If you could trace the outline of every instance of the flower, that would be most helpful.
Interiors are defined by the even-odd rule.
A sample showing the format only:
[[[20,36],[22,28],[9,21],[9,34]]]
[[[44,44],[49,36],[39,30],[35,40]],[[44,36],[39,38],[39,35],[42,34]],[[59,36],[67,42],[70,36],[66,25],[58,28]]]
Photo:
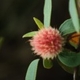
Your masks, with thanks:
[[[31,47],[32,45],[32,50],[34,50],[34,52],[36,55],[40,55],[43,59],[52,59],[58,55],[62,50],[63,42],[64,39],[63,38],[57,29],[50,27],[46,28],[43,28],[36,33],[36,35],[34,35],[30,41]]]

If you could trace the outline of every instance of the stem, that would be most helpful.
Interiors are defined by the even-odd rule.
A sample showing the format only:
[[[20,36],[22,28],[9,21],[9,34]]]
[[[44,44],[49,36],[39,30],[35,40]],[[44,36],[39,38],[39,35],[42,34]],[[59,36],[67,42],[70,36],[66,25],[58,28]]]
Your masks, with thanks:
[[[76,80],[76,71],[77,73],[76,68],[74,68],[73,79],[74,80]]]
[[[73,76],[73,80],[78,80],[78,67],[75,67],[74,70]]]

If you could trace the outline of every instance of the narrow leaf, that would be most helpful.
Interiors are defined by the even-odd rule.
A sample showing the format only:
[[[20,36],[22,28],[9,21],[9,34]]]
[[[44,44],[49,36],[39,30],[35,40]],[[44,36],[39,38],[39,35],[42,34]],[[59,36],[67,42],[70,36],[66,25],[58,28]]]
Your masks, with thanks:
[[[44,26],[42,22],[38,19],[34,17],[33,18],[35,22],[39,28],[40,29],[42,29]]]
[[[51,15],[52,7],[52,0],[45,0],[44,9],[44,26],[46,27],[50,26]]]
[[[51,60],[49,59],[43,59],[43,64],[44,68],[50,69],[51,67],[52,69],[53,64]]]
[[[76,0],[69,0],[69,10],[72,21],[74,25],[74,27],[77,33],[78,32],[79,34],[80,26],[79,21],[78,14],[76,6]]]
[[[37,32],[38,31],[34,31],[27,33],[22,36],[22,38],[29,37],[33,37]]]
[[[36,76],[37,70],[39,59],[35,59],[37,60],[32,61],[28,68],[26,75],[25,80],[36,80]]]

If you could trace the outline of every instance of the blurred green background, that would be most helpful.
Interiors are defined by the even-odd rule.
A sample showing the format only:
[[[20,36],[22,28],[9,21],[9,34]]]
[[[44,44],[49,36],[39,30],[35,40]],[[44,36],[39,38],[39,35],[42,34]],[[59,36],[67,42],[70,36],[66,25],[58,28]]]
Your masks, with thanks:
[[[35,17],[39,19],[43,22],[43,12],[44,0],[0,0],[0,36],[3,40],[0,46],[0,80],[25,80],[25,75],[28,67],[31,61],[37,58],[33,53],[31,50],[31,48],[28,41],[29,38],[23,39],[22,40],[22,36],[26,33],[34,30],[38,30],[37,26],[36,25],[33,20],[33,17]],[[37,80],[72,80],[72,75],[66,72],[59,66],[55,60],[54,61],[54,65],[52,69],[48,70],[44,69],[42,65],[42,59],[39,64],[38,72],[37,76]],[[61,23],[68,18],[69,18],[68,5],[68,0],[52,0],[53,2],[53,6],[52,15],[51,24],[54,28],[54,25],[57,29]]]

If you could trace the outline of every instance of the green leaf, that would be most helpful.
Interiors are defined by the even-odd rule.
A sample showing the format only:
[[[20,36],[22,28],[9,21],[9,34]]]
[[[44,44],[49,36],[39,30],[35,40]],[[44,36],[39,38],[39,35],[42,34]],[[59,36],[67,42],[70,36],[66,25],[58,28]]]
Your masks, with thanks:
[[[37,70],[39,59],[35,59],[37,60],[32,61],[28,68],[26,75],[25,80],[36,80],[36,76]]]
[[[80,65],[80,52],[78,53],[73,52],[68,50],[63,50],[63,52],[62,52],[58,55],[58,59],[65,65],[69,67],[75,67],[79,65]]]
[[[74,69],[75,67],[69,67],[60,62],[58,58],[57,59],[57,60],[60,66],[67,72],[71,74],[75,73],[74,72]],[[78,70],[78,74],[80,77],[80,65],[76,67],[79,69]]]
[[[51,60],[49,59],[43,59],[43,64],[44,68],[50,69],[51,67],[52,69],[53,64]]]
[[[73,67],[69,67],[65,65],[61,62],[60,63],[59,59],[57,59],[58,62],[61,67],[67,72],[73,74],[74,70],[74,68]]]
[[[37,32],[38,31],[34,31],[27,33],[22,36],[22,38],[29,37],[33,37]]]
[[[75,32],[75,28],[74,27],[71,19],[67,19],[67,20],[63,22],[60,26],[59,30],[63,36],[64,36],[71,33]]]
[[[74,27],[77,33],[78,32],[79,34],[80,26],[79,21],[78,12],[76,6],[76,0],[69,0],[69,11],[72,21],[74,25]]]
[[[42,29],[44,26],[42,22],[38,19],[34,17],[33,18],[33,19],[39,28],[40,29]]]
[[[45,0],[44,9],[44,26],[46,27],[50,26],[51,15],[52,7],[52,0]]]

